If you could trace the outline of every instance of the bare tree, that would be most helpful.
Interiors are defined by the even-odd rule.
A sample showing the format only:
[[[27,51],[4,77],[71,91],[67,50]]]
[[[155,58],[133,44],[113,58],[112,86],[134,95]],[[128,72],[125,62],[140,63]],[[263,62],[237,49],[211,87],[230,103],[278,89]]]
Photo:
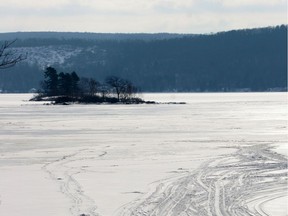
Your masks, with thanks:
[[[90,78],[89,81],[88,86],[89,84],[89,94],[93,96],[94,95],[98,92],[100,84],[99,82],[92,78]]]
[[[120,99],[125,100],[123,101],[127,100],[133,96],[133,94],[137,93],[137,88],[128,80],[123,79],[119,77],[113,76],[111,76],[106,79],[106,83],[110,86],[111,86],[114,92],[115,93],[116,93],[118,101],[120,101]]]
[[[119,77],[115,76],[110,76],[106,78],[106,83],[110,86],[112,87],[115,92],[117,96],[118,101],[120,101],[120,94],[122,93],[122,89],[124,85],[124,80]]]
[[[0,69],[3,69],[8,68],[13,66],[17,63],[26,59],[27,56],[22,54],[18,54],[18,53],[12,50],[11,50],[10,46],[17,41],[15,40],[11,41],[5,41],[0,48]]]
[[[134,97],[132,96],[138,92],[137,86],[136,88],[129,80],[124,80],[123,82],[123,86],[121,87],[122,97],[125,100],[129,100],[127,99]]]
[[[100,84],[99,88],[98,86],[99,93],[100,93],[103,100],[107,97],[108,94],[109,96],[109,87],[108,86],[104,84]]]
[[[81,93],[83,94],[87,94],[91,96],[93,96],[100,92],[99,87],[100,89],[101,84],[99,82],[92,78],[88,78],[82,77],[81,78],[79,82],[79,85]]]

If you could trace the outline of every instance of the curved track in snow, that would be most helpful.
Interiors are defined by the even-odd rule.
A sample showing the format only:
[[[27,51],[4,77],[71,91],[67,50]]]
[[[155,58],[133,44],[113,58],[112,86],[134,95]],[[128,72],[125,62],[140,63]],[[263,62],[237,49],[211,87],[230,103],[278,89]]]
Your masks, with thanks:
[[[85,158],[85,153],[88,149],[84,149],[76,152],[72,154],[64,156],[58,160],[48,163],[41,168],[50,175],[51,179],[57,182],[60,186],[61,192],[69,198],[71,202],[70,213],[74,216],[96,216],[100,215],[96,213],[97,208],[96,204],[93,199],[85,195],[82,189],[80,184],[73,176],[87,171],[82,167],[75,167],[68,164],[79,160],[92,159],[90,158]]]
[[[275,153],[266,145],[257,145],[244,148],[240,148],[235,154],[226,155],[216,160],[208,162],[204,164],[192,173],[175,179],[167,179],[157,186],[155,191],[151,192],[145,196],[123,207],[117,214],[121,216],[187,216],[191,215],[200,216],[265,216],[270,215],[264,210],[263,205],[267,202],[285,196],[287,192],[287,158]]]

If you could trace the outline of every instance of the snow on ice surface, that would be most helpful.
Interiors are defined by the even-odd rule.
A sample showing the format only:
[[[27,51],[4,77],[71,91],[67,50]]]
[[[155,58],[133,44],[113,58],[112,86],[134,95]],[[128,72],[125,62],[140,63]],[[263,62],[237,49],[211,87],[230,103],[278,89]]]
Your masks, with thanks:
[[[287,210],[279,211],[285,197],[281,191],[287,191],[287,178],[280,173],[287,172],[287,168],[278,169],[278,164],[283,165],[283,160],[279,154],[274,155],[271,149],[287,147],[287,93],[229,93],[205,94],[143,94],[144,99],[165,102],[188,102],[184,105],[93,105],[47,106],[27,101],[32,95],[0,95],[0,215],[20,216],[53,215],[59,216],[88,214],[95,215],[143,215],[179,215],[183,212],[192,215],[219,215],[226,209],[229,215],[236,215],[234,210],[243,204],[229,193],[229,188],[233,188],[236,195],[245,197],[245,192],[251,194],[246,200],[251,212],[255,215],[264,212],[269,215],[278,216],[287,215]],[[256,173],[259,184],[254,186],[249,180]],[[270,200],[265,198],[271,193],[267,189],[275,189]],[[277,180],[278,189],[274,187],[273,179]],[[270,180],[268,173],[276,175]],[[266,191],[261,189],[267,184]],[[194,201],[191,197],[199,199]]]

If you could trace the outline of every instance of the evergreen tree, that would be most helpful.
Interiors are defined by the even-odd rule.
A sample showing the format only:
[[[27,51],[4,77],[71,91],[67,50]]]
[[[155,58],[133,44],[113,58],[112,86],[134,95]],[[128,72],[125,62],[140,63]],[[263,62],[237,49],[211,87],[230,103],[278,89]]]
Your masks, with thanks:
[[[76,96],[79,92],[79,83],[80,79],[78,75],[77,76],[76,72],[72,72],[70,76],[71,82],[70,80],[71,84],[71,92],[72,96]]]
[[[58,75],[56,70],[52,67],[47,67],[44,73],[45,80],[44,81],[44,93],[48,96],[54,96],[58,95]]]
[[[69,73],[65,73],[61,72],[60,74],[59,72],[59,95],[71,96],[72,94],[72,78],[70,74]]]

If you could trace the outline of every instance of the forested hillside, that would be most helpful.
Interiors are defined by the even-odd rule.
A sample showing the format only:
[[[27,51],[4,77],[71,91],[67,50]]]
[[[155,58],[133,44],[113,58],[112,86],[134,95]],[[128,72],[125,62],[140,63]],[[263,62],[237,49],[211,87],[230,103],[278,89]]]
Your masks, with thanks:
[[[118,35],[108,34],[103,34],[101,38],[84,36],[85,33],[71,33],[59,34],[41,33],[41,37],[35,33],[28,33],[24,36],[19,33],[0,34],[0,39],[4,40],[17,37],[18,39],[13,48],[16,52],[27,53],[27,59],[14,67],[0,71],[0,90],[11,92],[26,92],[33,88],[38,88],[39,81],[43,79],[43,71],[48,66],[55,67],[58,71],[69,72],[76,71],[81,77],[91,77],[101,82],[108,76],[115,75],[130,80],[144,91],[238,91],[258,91],[281,90],[287,89],[287,26],[283,26],[244,30],[238,30],[208,35],[145,34],[141,35],[135,34]]]

